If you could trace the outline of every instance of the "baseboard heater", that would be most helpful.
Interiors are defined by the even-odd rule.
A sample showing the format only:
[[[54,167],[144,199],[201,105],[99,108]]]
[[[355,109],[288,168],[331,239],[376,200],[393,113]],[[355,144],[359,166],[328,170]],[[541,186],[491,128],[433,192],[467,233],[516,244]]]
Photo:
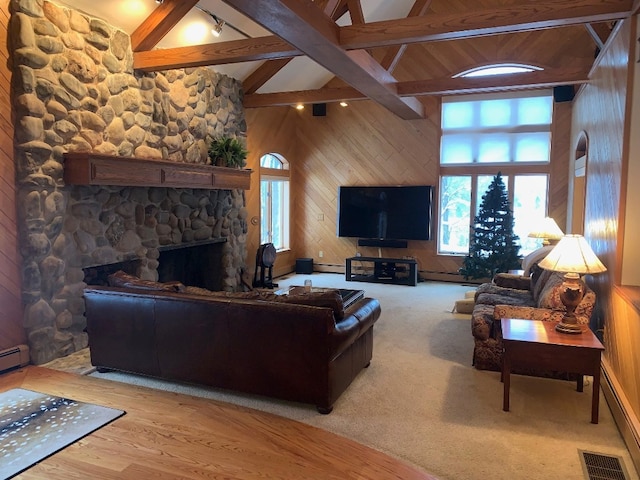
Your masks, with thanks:
[[[2,372],[13,368],[25,366],[25,365],[29,364],[29,347],[26,345],[18,345],[18,346],[8,349],[0,351],[0,372]]]

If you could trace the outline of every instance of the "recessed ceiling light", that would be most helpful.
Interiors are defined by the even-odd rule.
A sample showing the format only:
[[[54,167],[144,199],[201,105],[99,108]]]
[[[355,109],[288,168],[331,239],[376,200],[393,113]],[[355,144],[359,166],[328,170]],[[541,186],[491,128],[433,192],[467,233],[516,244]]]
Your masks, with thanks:
[[[302,104],[297,104],[295,108],[298,110],[302,110],[304,109],[304,105]]]
[[[341,101],[340,104],[340,106],[345,107],[349,106],[347,105],[349,104],[345,101]]]

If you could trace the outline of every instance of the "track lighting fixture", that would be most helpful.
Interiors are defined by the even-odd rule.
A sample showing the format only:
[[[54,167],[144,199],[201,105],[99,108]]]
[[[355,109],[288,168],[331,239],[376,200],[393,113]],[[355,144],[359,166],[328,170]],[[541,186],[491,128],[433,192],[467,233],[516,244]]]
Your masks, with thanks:
[[[224,26],[225,22],[222,20],[212,15],[212,18],[216,21],[216,25],[212,28],[211,32],[215,37],[219,37],[222,32],[222,27]]]
[[[218,37],[221,35],[223,27],[226,26],[239,33],[247,38],[251,38],[250,35],[219,17],[208,10],[197,5],[196,4],[196,8],[204,13],[210,17],[216,23],[211,30],[212,35]]]

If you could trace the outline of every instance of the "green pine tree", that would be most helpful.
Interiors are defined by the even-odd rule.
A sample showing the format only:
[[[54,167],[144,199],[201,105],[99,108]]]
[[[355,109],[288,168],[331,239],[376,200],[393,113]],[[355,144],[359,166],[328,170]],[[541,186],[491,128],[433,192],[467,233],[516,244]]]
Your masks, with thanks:
[[[518,242],[519,238],[513,231],[514,221],[505,186],[499,171],[482,198],[479,214],[474,218],[469,254],[465,259],[459,273],[463,275],[465,279],[474,278],[492,278],[497,273],[520,268],[521,260],[518,254],[520,247]]]

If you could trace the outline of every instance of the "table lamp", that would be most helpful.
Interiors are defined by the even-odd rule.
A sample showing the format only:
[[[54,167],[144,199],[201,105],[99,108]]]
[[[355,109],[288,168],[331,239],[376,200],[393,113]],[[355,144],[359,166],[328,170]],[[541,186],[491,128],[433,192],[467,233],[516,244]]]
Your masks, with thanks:
[[[566,309],[566,313],[562,321],[555,326],[556,330],[563,333],[578,334],[583,332],[577,321],[574,311],[582,299],[584,294],[583,287],[580,281],[580,274],[592,274],[604,272],[606,268],[597,257],[583,236],[571,234],[563,236],[555,247],[539,264],[540,268],[560,272],[565,272],[564,279],[561,289],[560,298]]]
[[[543,246],[557,243],[562,238],[564,234],[553,218],[549,217],[545,217],[529,232],[528,237],[533,238],[543,238]]]

